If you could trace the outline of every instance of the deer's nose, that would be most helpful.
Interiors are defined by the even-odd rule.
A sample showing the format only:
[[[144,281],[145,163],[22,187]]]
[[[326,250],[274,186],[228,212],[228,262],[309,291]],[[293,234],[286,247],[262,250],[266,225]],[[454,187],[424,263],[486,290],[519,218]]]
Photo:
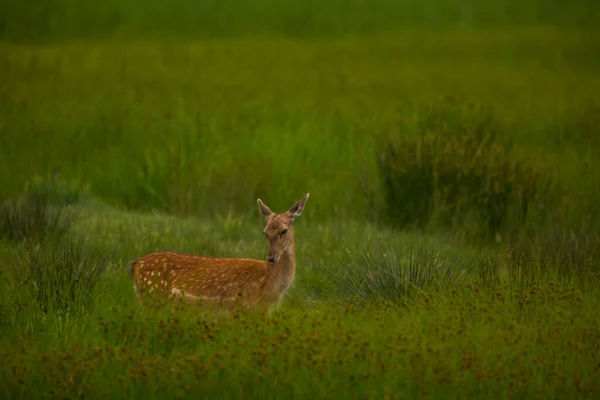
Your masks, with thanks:
[[[269,255],[267,259],[268,262],[273,263],[274,263],[276,259],[275,255]]]

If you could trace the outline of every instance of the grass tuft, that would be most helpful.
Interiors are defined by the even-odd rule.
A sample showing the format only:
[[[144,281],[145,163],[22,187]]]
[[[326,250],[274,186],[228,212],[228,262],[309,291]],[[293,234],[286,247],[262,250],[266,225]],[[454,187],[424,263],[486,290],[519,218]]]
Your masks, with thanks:
[[[53,311],[68,311],[88,306],[93,297],[105,289],[108,283],[104,277],[111,263],[111,254],[99,251],[84,239],[65,235],[64,237],[51,239],[40,242],[30,239],[21,244],[16,253],[8,271],[12,276],[15,294],[29,294],[39,308],[45,313]]]
[[[72,221],[73,216],[68,213],[66,208],[53,205],[52,201],[57,199],[52,196],[56,193],[50,190],[41,190],[38,188],[34,188],[27,191],[25,195],[18,199],[13,199],[0,203],[0,240],[3,240],[17,243],[26,240],[41,242],[53,238],[59,238],[67,233]]]
[[[380,239],[371,249],[367,248],[354,254],[349,252],[332,274],[329,285],[325,292],[328,299],[336,303],[364,305],[374,302],[382,302],[405,303],[416,295],[439,293],[451,287],[458,286],[466,281],[473,266],[473,262],[463,257],[432,246],[412,245],[405,251],[400,252],[392,247],[384,245]]]
[[[560,227],[546,228],[542,233],[527,241],[521,241],[517,243],[508,250],[508,269],[515,282],[527,282],[545,280],[557,280],[569,282],[574,281],[578,286],[596,288],[600,283],[600,238],[595,231],[588,229],[566,231]]]

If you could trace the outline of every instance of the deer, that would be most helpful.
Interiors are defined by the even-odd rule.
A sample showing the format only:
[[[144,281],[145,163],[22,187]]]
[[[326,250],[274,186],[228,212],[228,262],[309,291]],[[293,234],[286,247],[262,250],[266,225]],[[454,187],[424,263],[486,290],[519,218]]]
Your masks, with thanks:
[[[262,233],[268,239],[269,247],[266,261],[244,258],[220,258],[167,251],[154,252],[135,259],[129,263],[134,292],[140,298],[143,294],[148,293],[182,301],[189,304],[199,304],[211,309],[231,310],[237,308],[257,310],[262,309],[269,313],[280,306],[282,299],[293,282],[296,268],[294,234],[292,225],[295,219],[300,216],[309,197],[308,192],[305,197],[294,204],[284,213],[275,213],[259,199],[257,199],[259,210],[266,219],[266,225]]]

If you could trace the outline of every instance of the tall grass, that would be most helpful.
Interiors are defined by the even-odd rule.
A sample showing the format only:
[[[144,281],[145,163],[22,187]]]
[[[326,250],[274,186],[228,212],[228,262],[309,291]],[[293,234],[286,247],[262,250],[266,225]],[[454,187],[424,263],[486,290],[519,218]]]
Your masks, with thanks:
[[[17,198],[5,199],[0,199],[0,241],[6,241],[17,243],[28,240],[37,243],[49,240],[59,239],[67,233],[75,216],[72,210],[66,209],[67,205],[78,203],[82,195],[81,189],[67,185],[56,177],[44,180],[39,178],[27,183],[24,194]]]
[[[88,1],[84,3],[74,3],[69,0],[37,0],[29,3],[3,3],[0,9],[0,34],[5,38],[17,41],[41,41],[115,36],[227,37],[251,34],[266,35],[282,35],[307,38],[384,33],[408,27],[425,27],[429,28],[514,26],[519,24],[538,25],[554,25],[572,27],[593,26],[598,17],[598,7],[594,1],[580,1],[575,4],[561,1],[519,0],[496,0],[484,2],[437,0],[426,4],[419,1],[366,0],[338,1],[293,0],[283,3],[271,0],[252,1],[236,0],[226,2],[210,0],[199,3],[188,0],[174,0],[167,5],[159,1]]]
[[[556,196],[544,196],[572,214],[566,219],[581,220],[588,217],[597,201],[597,147],[578,138],[575,145],[566,144],[567,137],[593,138],[598,128],[594,115],[600,85],[595,70],[596,60],[587,56],[598,45],[591,36],[564,33],[548,28],[527,28],[511,31],[467,31],[442,34],[408,32],[388,37],[344,39],[317,43],[278,39],[239,39],[224,41],[199,41],[176,44],[157,41],[57,45],[45,47],[17,47],[4,44],[5,61],[0,67],[4,76],[10,77],[2,87],[0,176],[6,194],[17,195],[26,181],[36,174],[59,173],[66,179],[88,184],[91,192],[115,205],[201,217],[254,212],[256,197],[270,195],[269,204],[284,207],[288,199],[310,190],[319,199],[309,212],[321,220],[340,217],[387,221],[384,185],[378,172],[376,146],[382,142],[413,141],[430,112],[448,108],[446,97],[465,98],[465,103],[491,110],[502,139],[514,145],[504,148],[508,163],[521,154],[531,169],[556,187]],[[476,116],[466,108],[450,127],[430,125],[430,135],[444,142],[460,128],[461,118],[475,122]],[[438,215],[449,215],[441,206]],[[455,176],[460,169],[446,171]]]
[[[378,153],[379,168],[383,181],[388,215],[391,221],[401,226],[424,226],[434,224],[450,225],[465,224],[465,219],[471,217],[480,225],[478,230],[492,235],[505,230],[510,223],[515,227],[523,226],[529,214],[538,214],[536,219],[540,219],[539,211],[551,201],[550,178],[543,176],[544,167],[521,154],[510,144],[493,114],[485,108],[475,104],[462,104],[453,100],[432,110],[426,110],[418,123],[415,134],[389,139]]]
[[[40,243],[28,240],[18,250],[7,272],[11,273],[13,283],[18,291],[13,295],[29,297],[43,312],[56,311],[68,312],[88,305],[94,295],[98,295],[107,283],[103,278],[111,262],[111,252],[102,252],[90,245],[89,241],[79,238],[66,237],[59,241],[51,240]]]
[[[109,251],[100,251],[80,235],[76,238],[70,231],[78,215],[68,205],[76,203],[81,196],[79,192],[60,184],[55,177],[48,182],[42,181],[33,182],[21,198],[5,201],[0,208],[0,243],[4,242],[15,250],[5,255],[0,265],[0,270],[3,275],[3,305],[5,313],[7,307],[14,307],[31,302],[46,314],[49,310],[69,312],[76,308],[85,306],[104,283],[103,276],[111,262],[111,255]]]

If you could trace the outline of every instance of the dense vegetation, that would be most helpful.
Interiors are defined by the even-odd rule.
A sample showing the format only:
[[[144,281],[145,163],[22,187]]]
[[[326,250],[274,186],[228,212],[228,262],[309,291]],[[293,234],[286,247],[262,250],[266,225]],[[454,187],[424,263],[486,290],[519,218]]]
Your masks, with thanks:
[[[325,2],[317,0],[290,0],[283,2],[272,0],[205,0],[201,2],[190,0],[173,0],[168,3],[156,0],[138,1],[134,0],[122,1],[117,0],[76,2],[72,0],[37,0],[33,3],[4,2],[0,4],[0,35],[15,41],[46,41],[88,38],[121,37],[198,38],[224,38],[249,34],[265,36],[281,35],[298,38],[325,38],[386,33],[400,28],[453,29],[457,27],[507,27],[539,25],[552,25],[571,28],[595,27],[600,16],[600,9],[595,0],[581,0],[576,3],[559,0],[490,0],[483,3],[467,0],[435,0],[425,3],[418,0],[330,0]]]
[[[393,397],[594,398],[600,394],[600,333],[597,312],[600,303],[600,221],[595,210],[600,201],[600,45],[598,6],[592,1],[570,5],[557,1],[430,2],[352,1],[253,2],[247,1],[99,2],[37,1],[36,5],[4,2],[0,7],[0,360],[0,385],[8,398],[65,397],[271,397],[380,398]],[[296,224],[298,268],[296,282],[280,310],[269,318],[250,314],[215,319],[194,308],[138,304],[124,265],[131,259],[150,251],[165,249],[221,256],[265,258],[267,245],[260,234],[264,221],[256,206],[257,196],[279,212],[310,191],[311,197]]]

